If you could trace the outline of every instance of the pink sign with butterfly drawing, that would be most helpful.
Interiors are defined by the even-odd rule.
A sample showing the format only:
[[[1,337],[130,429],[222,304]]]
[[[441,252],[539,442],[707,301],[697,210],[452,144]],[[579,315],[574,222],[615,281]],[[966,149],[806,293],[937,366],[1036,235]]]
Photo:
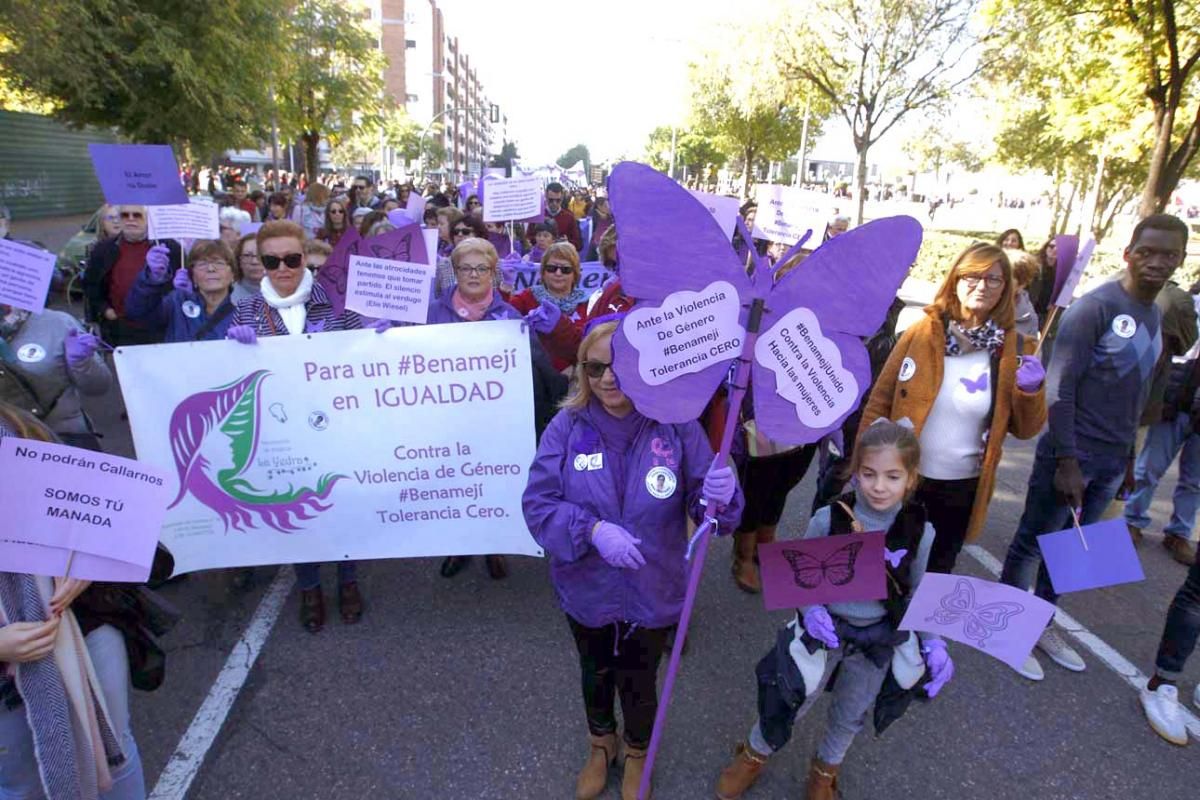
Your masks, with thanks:
[[[883,599],[887,597],[884,550],[885,534],[868,532],[815,538],[780,541],[758,546],[765,605],[768,611],[824,603]]]
[[[1030,593],[1008,585],[961,575],[926,573],[914,595],[899,629],[929,632],[959,642],[997,659],[1016,669],[1022,666],[1054,613],[1054,606]]]

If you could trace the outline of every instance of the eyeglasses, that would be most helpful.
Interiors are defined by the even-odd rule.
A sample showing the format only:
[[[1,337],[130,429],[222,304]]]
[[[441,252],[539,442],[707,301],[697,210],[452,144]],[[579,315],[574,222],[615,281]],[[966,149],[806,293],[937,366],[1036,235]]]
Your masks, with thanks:
[[[969,289],[976,289],[982,280],[988,289],[994,289],[1002,287],[1006,280],[1002,277],[987,275],[989,276],[963,276],[959,279],[964,282]]]
[[[587,377],[593,379],[601,379],[606,371],[612,368],[612,362],[588,361],[582,361],[581,365]]]
[[[273,271],[283,264],[292,269],[300,269],[304,264],[304,255],[301,253],[289,253],[281,257],[274,255],[264,255],[259,256],[264,268],[268,271]]]
[[[201,270],[220,271],[228,268],[229,265],[223,261],[203,261],[194,263],[192,267],[193,271]]]
[[[461,275],[479,276],[491,272],[491,267],[480,265],[460,265],[454,267],[454,271]]]
[[[457,236],[469,236],[473,235],[474,231],[469,228],[455,228],[452,233]]]
[[[119,216],[123,219],[143,219],[145,215],[141,212],[130,212],[122,211]]]
[[[574,269],[571,265],[551,264],[543,265],[542,271],[548,273],[556,273],[562,275],[566,275],[573,274]]]

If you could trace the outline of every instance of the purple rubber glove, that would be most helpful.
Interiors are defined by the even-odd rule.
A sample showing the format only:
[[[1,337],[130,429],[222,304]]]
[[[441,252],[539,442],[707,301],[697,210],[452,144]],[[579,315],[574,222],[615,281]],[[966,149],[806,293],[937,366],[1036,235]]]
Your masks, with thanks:
[[[806,632],[812,637],[832,649],[840,647],[840,641],[837,636],[834,623],[827,609],[822,605],[814,605],[804,612],[802,621]]]
[[[167,246],[163,244],[157,244],[150,248],[147,254],[146,263],[151,279],[156,283],[163,283],[166,279],[169,266],[169,251]]]
[[[707,499],[713,500],[722,506],[728,505],[735,493],[737,485],[737,479],[732,467],[718,465],[718,457],[715,457],[704,479],[702,489],[703,496]]]
[[[186,269],[182,268],[177,270],[173,279],[173,285],[174,289],[183,292],[194,292],[194,287]]]
[[[1040,389],[1045,379],[1045,370],[1039,359],[1035,356],[1026,355],[1020,357],[1020,362],[1016,374],[1016,385],[1022,392],[1033,393]]]
[[[636,545],[642,542],[618,525],[602,521],[596,525],[592,534],[592,543],[607,563],[614,567],[637,570],[646,563]]]
[[[250,325],[233,325],[227,331],[226,338],[236,341],[243,344],[255,344],[257,341],[257,335],[254,327]]]
[[[954,664],[947,651],[945,641],[935,639],[923,643],[922,650],[926,664],[930,672],[931,680],[926,687],[926,691],[929,697],[935,697],[940,691],[952,678],[954,674]]]
[[[381,334],[398,324],[388,319],[376,319],[370,326],[377,334]]]
[[[88,361],[98,349],[100,339],[93,335],[73,328],[68,331],[64,344],[64,354],[69,367],[77,367]]]
[[[537,308],[530,311],[524,318],[526,324],[539,334],[550,334],[558,324],[562,316],[562,312],[558,305],[548,299],[544,299]]]
[[[514,286],[518,270],[522,262],[520,255],[515,252],[511,252],[499,262],[499,268],[502,286]]]

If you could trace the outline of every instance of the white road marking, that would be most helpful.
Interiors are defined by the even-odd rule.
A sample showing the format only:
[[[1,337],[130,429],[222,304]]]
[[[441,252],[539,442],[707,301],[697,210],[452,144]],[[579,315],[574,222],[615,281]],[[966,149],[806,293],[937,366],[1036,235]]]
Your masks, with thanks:
[[[1066,612],[1060,608],[1056,611],[1055,622],[1066,632],[1129,685],[1139,692],[1146,687],[1149,677],[1111,646]],[[977,545],[965,545],[964,550],[994,576],[999,578],[1003,564],[988,551]],[[1181,714],[1192,737],[1200,740],[1200,718],[1190,711],[1185,700],[1181,700],[1180,706]]]
[[[232,649],[213,685],[163,770],[150,796],[150,800],[183,800],[231,709],[277,620],[295,580],[294,571],[289,567],[281,567],[263,597],[241,637]]]

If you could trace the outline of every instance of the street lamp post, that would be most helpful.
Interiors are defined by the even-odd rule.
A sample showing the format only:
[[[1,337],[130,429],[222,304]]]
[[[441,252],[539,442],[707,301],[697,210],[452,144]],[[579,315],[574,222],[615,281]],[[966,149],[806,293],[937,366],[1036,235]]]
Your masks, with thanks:
[[[478,106],[459,106],[446,109],[433,117],[420,136],[418,146],[418,160],[419,172],[423,181],[425,168],[424,149],[424,142],[427,136],[439,119],[448,114],[466,111],[487,111],[494,123],[498,114],[498,107],[493,103],[490,107]]]

